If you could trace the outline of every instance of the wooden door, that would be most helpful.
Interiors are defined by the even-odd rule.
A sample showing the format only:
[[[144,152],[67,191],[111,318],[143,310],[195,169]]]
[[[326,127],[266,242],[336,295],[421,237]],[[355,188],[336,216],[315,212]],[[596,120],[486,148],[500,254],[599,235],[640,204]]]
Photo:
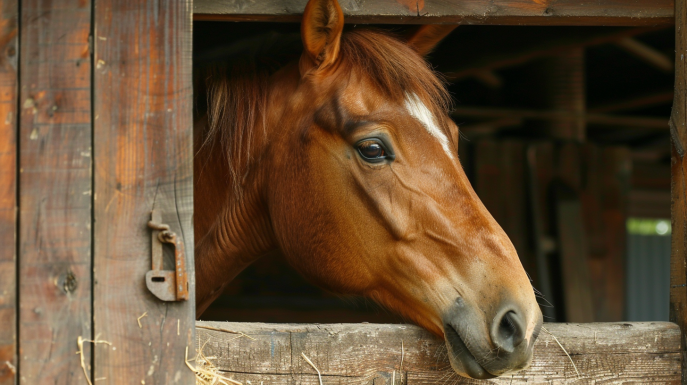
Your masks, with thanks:
[[[187,346],[193,352],[195,310],[193,286],[192,161],[191,1],[160,3],[148,1],[12,0],[0,3],[0,233],[0,384],[193,384],[195,375],[183,363]],[[159,210],[163,219],[185,244],[185,261],[191,289],[189,301],[161,302],[146,289],[145,275],[151,268],[151,231],[147,225],[153,209]]]

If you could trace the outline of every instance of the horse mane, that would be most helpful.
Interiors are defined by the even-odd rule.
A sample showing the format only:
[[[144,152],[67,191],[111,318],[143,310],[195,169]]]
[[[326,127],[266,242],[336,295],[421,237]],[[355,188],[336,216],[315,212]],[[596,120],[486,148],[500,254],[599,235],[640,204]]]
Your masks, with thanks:
[[[195,78],[200,88],[196,90],[196,95],[206,95],[206,99],[196,100],[196,112],[207,114],[207,123],[200,134],[197,151],[220,146],[228,164],[234,195],[241,198],[243,182],[249,171],[255,148],[255,128],[264,116],[269,90],[269,76],[289,62],[300,57],[302,48],[299,34],[283,35],[272,33],[245,40],[227,48],[221,48],[204,55],[203,59],[211,63],[205,67],[201,67],[198,72],[204,79]],[[344,76],[354,72],[363,75],[388,98],[401,102],[413,94],[423,101],[437,117],[451,109],[451,99],[444,82],[423,58],[408,45],[387,32],[371,29],[355,29],[346,32],[342,35],[337,73]],[[447,126],[439,118],[441,128],[447,132]]]

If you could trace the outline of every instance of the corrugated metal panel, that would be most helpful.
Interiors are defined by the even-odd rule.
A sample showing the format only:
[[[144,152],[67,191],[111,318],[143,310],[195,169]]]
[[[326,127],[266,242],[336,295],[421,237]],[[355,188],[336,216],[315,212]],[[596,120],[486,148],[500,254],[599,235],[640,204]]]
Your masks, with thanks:
[[[668,321],[669,313],[670,258],[671,246],[671,236],[648,235],[628,234],[626,291],[627,295],[627,321]]]

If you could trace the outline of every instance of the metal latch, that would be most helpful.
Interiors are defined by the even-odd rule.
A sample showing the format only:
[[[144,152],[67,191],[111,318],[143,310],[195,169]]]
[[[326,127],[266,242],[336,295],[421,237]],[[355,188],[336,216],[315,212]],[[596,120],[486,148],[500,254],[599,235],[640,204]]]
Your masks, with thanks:
[[[163,301],[175,301],[188,300],[189,295],[188,290],[188,279],[185,264],[185,257],[183,241],[173,232],[170,229],[169,225],[161,224],[161,215],[159,211],[153,210],[151,219],[148,223],[148,227],[153,229],[152,240],[152,270],[146,273],[146,285],[151,293]],[[163,243],[171,244],[174,248],[175,266],[175,270],[163,270]]]

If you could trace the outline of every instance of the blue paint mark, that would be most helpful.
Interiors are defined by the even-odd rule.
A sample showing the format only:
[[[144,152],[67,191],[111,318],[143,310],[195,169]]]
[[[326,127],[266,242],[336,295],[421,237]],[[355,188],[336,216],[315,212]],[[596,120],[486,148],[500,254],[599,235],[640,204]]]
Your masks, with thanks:
[[[270,340],[271,348],[270,346],[271,354],[272,359],[274,356],[274,351],[275,347],[274,340],[274,331],[273,333],[272,331]]]

